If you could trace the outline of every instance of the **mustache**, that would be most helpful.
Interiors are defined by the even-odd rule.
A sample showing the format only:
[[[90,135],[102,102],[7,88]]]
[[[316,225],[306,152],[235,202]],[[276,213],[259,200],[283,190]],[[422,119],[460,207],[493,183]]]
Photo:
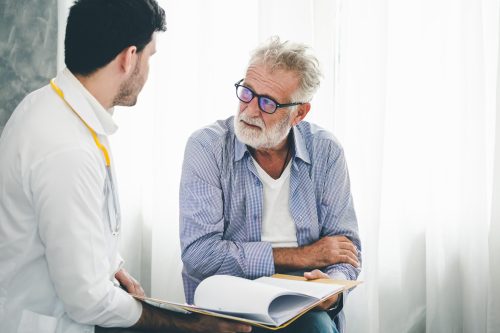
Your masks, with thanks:
[[[258,118],[254,118],[250,117],[246,114],[243,112],[238,115],[238,120],[243,121],[251,125],[261,127],[259,128],[264,129],[265,127],[265,125],[262,119]]]

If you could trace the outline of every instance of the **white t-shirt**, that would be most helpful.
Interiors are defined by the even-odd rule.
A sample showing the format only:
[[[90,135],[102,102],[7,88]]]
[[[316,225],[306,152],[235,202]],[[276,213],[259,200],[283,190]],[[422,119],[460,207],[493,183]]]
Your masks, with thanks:
[[[290,180],[291,160],[279,178],[275,179],[268,175],[260,166],[255,159],[252,158],[260,179],[263,185],[263,213],[261,237],[261,241],[267,242],[271,243],[273,248],[286,247],[298,247],[296,232],[296,226],[289,209],[290,185]]]

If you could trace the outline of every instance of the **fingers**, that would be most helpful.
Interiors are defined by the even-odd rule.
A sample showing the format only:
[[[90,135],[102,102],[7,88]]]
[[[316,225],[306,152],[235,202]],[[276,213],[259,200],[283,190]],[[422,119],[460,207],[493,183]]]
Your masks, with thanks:
[[[341,262],[349,264],[355,267],[359,267],[359,263],[358,259],[356,255],[349,251],[347,251],[340,255]]]
[[[343,262],[348,263],[354,266],[355,267],[359,267],[358,254],[357,250],[351,242],[351,244],[345,243],[341,243],[342,248],[340,248],[339,253],[340,254],[343,261]]]
[[[317,310],[327,310],[333,307],[333,305],[337,302],[338,296],[338,294],[335,295],[327,299],[314,308]]]
[[[328,236],[335,239],[339,242],[350,243],[352,243],[350,239],[345,236],[339,235],[335,236]]]
[[[140,296],[145,296],[144,290],[143,289],[139,282],[133,278],[132,279],[133,283],[133,287],[135,291],[133,294]]]
[[[356,255],[357,257],[357,249],[353,242],[344,236],[336,236],[332,237],[329,237],[334,244],[340,249],[350,251]]]
[[[131,276],[126,271],[122,269],[115,274],[115,277],[126,290],[128,293],[140,296],[145,296],[144,290],[143,289],[139,282],[136,280]]]
[[[127,277],[126,277],[120,281],[121,284],[129,293],[134,294],[136,293],[135,286],[131,280]]]
[[[141,288],[143,287],[139,285],[139,291],[138,295],[141,296],[145,296],[145,292],[143,288]]]
[[[336,302],[338,298],[338,294],[337,294],[325,300],[315,307],[316,310],[327,310],[331,308]],[[304,273],[304,277],[308,280],[318,279],[323,278],[330,278],[327,274],[317,269],[313,270],[313,271]]]
[[[351,241],[345,242],[344,243],[343,241],[338,243],[339,247],[339,248],[350,251],[356,255],[357,255],[357,249]]]
[[[132,286],[131,289],[126,289],[132,294],[140,296],[145,296],[144,291],[142,287],[138,281],[129,274],[127,274],[127,275]]]
[[[325,278],[330,278],[328,275],[317,269],[314,270],[310,272],[306,272],[305,271],[304,276],[307,280],[311,280]]]
[[[350,264],[355,267],[359,267],[358,254],[357,248],[355,246],[347,237],[343,236],[332,236],[334,237],[329,237],[332,242],[332,246],[337,247],[338,251],[337,255],[340,260],[339,262]]]

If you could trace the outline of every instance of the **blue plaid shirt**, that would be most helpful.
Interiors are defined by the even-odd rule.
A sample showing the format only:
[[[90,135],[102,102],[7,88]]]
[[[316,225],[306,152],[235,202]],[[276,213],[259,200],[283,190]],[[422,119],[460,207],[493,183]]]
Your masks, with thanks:
[[[247,147],[235,137],[233,123],[233,116],[194,132],[188,141],[185,152],[180,189],[180,235],[182,252],[184,288],[187,302],[192,303],[195,289],[201,280],[215,274],[225,274],[253,279],[274,274],[275,270],[271,243],[261,241],[261,227],[263,208],[263,187]],[[290,182],[290,213],[296,225],[298,245],[302,246],[310,244],[325,236],[344,235],[351,239],[361,254],[360,242],[345,158],[341,147],[332,134],[313,124],[303,121],[293,128],[293,148]],[[356,279],[360,270],[348,264],[334,264],[322,270],[335,279]]]

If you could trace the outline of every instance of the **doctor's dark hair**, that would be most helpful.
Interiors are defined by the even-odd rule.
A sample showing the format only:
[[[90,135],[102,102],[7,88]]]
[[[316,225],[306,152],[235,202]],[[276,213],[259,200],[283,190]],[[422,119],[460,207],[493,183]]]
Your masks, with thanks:
[[[65,40],[65,64],[72,73],[87,76],[111,62],[115,57],[127,47],[136,46],[138,54],[151,41],[154,31],[166,31],[165,13],[155,0],[77,0],[70,9],[67,21]]]

